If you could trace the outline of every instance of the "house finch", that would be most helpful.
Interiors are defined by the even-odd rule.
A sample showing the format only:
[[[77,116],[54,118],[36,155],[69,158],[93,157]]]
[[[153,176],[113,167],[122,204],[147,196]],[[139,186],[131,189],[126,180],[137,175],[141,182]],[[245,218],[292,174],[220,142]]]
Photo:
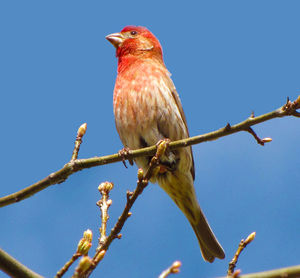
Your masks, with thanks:
[[[124,146],[131,149],[137,149],[154,145],[160,140],[167,138],[171,140],[177,140],[189,137],[186,120],[178,94],[163,61],[161,45],[157,39],[150,31],[143,27],[127,26],[121,32],[108,35],[106,39],[116,47],[116,55],[118,59],[118,73],[114,90],[113,103],[116,127]],[[173,151],[167,151],[160,159],[160,167],[151,178],[151,182],[157,182],[172,199],[188,219],[198,239],[203,258],[212,263],[216,257],[221,259],[225,257],[224,251],[214,235],[198,203],[193,184],[195,175],[193,156],[191,146]],[[146,171],[151,157],[140,157],[135,159],[136,164]]]

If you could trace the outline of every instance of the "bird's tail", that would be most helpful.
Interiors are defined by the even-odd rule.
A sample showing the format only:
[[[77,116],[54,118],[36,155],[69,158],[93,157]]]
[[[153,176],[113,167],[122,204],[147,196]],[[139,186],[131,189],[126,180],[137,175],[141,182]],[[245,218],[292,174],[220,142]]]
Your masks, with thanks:
[[[189,221],[198,239],[202,255],[205,260],[209,262],[213,262],[215,258],[223,259],[225,256],[223,249],[218,241],[209,225],[207,220],[198,203],[195,192],[193,183],[193,179],[190,173],[183,173],[173,172],[168,175],[163,179],[159,180],[159,184],[168,194],[185,215]]]
[[[195,215],[197,220],[194,224],[189,218],[189,221],[198,239],[202,255],[205,260],[209,262],[213,262],[215,258],[223,259],[225,258],[225,254],[223,249],[214,234],[208,223],[204,214],[198,204],[198,210],[194,210],[196,215]]]

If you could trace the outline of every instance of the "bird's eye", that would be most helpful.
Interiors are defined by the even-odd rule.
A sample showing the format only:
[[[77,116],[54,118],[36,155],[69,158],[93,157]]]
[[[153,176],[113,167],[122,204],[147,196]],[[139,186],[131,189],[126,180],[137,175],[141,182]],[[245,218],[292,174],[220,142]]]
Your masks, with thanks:
[[[137,35],[137,31],[134,30],[129,33],[133,36],[136,36]]]

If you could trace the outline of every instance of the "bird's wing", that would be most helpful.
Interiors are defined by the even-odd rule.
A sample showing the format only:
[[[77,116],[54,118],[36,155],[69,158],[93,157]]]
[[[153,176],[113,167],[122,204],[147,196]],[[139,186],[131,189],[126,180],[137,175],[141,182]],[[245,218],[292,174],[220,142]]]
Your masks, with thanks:
[[[170,77],[170,75],[168,71],[165,79],[164,81],[168,84],[166,84],[169,89],[170,87],[170,92],[175,103],[179,111],[180,115],[185,127],[187,136],[189,137],[189,132],[186,119],[179,96],[176,90],[175,86]],[[195,179],[194,159],[193,156],[192,147],[189,147],[190,149],[192,159],[192,163],[191,172],[193,179]]]

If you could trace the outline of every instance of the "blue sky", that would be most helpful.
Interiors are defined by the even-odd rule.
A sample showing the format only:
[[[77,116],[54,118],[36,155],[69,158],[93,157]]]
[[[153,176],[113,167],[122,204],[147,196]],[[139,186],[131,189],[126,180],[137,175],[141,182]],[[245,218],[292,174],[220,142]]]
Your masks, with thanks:
[[[140,25],[148,27],[159,39],[163,48],[165,61],[182,100],[191,135],[196,135],[244,120],[253,111],[258,115],[275,109],[284,104],[287,96],[294,100],[300,93],[299,17],[300,1],[179,1],[154,1],[148,2],[132,1],[0,1],[0,49],[1,135],[0,140],[1,196],[12,193],[41,179],[62,167],[70,159],[77,129],[82,123],[87,122],[88,128],[80,152],[80,159],[116,153],[122,146],[115,128],[112,107],[112,98],[117,62],[113,46],[104,39],[107,34],[120,31],[126,25]],[[179,277],[215,277],[225,275],[230,261],[241,239],[256,230],[257,237],[241,256],[237,267],[246,273],[299,264],[300,196],[299,188],[300,180],[300,119],[284,118],[270,121],[254,127],[260,137],[273,137],[273,142],[261,148],[248,133],[240,133],[215,141],[194,146],[196,174],[195,186],[200,204],[226,253],[225,260],[209,264],[202,260],[196,238],[186,219],[162,190],[156,185],[149,185],[132,210],[133,214],[124,227],[122,239],[114,242],[103,261],[95,272],[94,277],[155,277],[176,259],[183,263]],[[45,277],[52,277],[73,253],[84,230],[93,229],[95,246],[101,215],[95,204],[99,197],[97,189],[99,183],[108,180],[116,184],[111,196],[113,203],[110,209],[109,228],[115,223],[125,204],[126,190],[134,189],[136,182],[136,166],[126,169],[120,162],[83,171],[72,176],[64,183],[53,186],[20,203],[1,208],[0,247]]]

